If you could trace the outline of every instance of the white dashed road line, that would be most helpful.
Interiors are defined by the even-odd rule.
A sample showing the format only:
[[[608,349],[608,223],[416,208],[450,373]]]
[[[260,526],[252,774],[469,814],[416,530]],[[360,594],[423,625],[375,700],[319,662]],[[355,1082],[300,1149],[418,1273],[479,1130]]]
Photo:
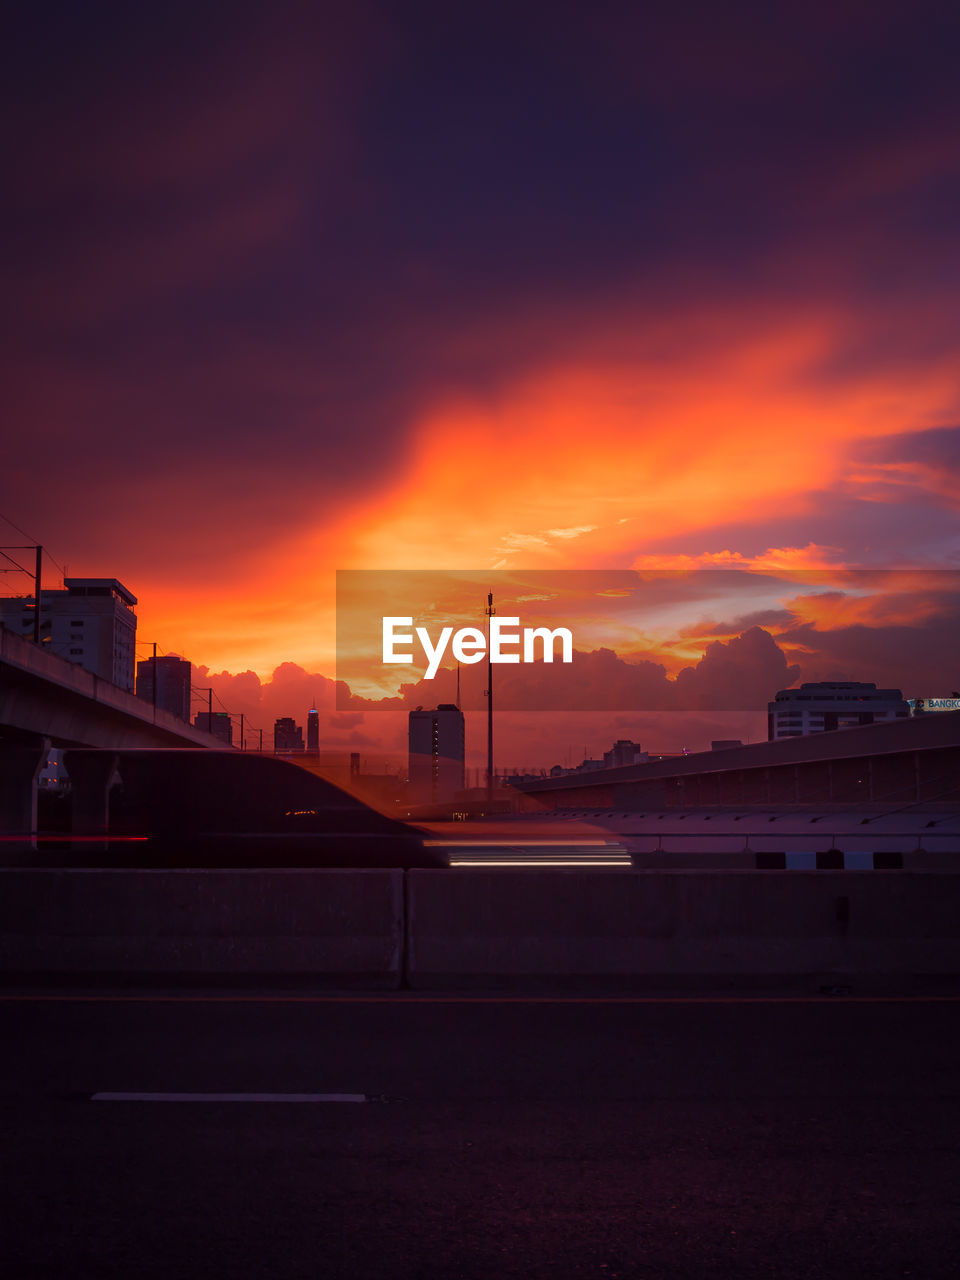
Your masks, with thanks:
[[[105,1091],[92,1094],[92,1101],[125,1102],[197,1102],[218,1103],[222,1102],[239,1103],[334,1103],[338,1102],[363,1103],[368,1101],[367,1095],[347,1093],[205,1093],[183,1092],[123,1092]]]

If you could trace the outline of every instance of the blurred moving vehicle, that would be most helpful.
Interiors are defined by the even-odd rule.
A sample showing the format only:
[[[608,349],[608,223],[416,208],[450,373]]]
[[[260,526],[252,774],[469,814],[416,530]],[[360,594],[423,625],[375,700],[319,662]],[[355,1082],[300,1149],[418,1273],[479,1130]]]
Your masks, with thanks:
[[[115,756],[119,783],[111,788],[106,852],[96,852],[96,865],[155,867],[446,867],[449,861],[439,849],[425,845],[423,835],[417,828],[387,817],[335,785],[288,762],[260,754],[183,749],[138,749],[95,753],[103,757]],[[76,866],[82,846],[74,845],[68,861]],[[66,765],[69,773],[71,759],[94,752],[67,752]]]

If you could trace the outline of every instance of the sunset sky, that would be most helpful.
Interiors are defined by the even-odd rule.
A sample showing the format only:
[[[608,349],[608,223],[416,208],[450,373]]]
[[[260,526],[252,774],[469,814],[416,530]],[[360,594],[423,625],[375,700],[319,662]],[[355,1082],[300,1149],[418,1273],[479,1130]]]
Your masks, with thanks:
[[[852,590],[843,570],[960,570],[957,498],[960,475],[960,19],[949,3],[686,4],[659,11],[639,3],[429,4],[23,5],[5,30],[5,422],[0,510],[76,575],[119,577],[138,597],[139,639],[190,658],[230,706],[264,725],[327,698],[329,742],[385,745],[371,713],[335,711],[335,572],[339,569],[476,571],[674,569],[819,570],[826,586],[722,615],[698,607],[666,633],[589,626],[590,648],[659,655],[669,674],[732,654],[771,680],[840,675],[906,684],[916,680],[921,621],[947,681],[958,608],[931,579],[891,579],[879,594]],[[647,721],[606,717],[587,746],[649,731]],[[538,754],[535,728],[517,750]]]

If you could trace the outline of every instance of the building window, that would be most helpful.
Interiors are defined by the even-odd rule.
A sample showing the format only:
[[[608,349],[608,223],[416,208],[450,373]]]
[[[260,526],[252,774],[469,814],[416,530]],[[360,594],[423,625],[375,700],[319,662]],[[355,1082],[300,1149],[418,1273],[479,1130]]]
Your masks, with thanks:
[[[83,655],[83,648],[71,648],[69,651],[71,655]]]

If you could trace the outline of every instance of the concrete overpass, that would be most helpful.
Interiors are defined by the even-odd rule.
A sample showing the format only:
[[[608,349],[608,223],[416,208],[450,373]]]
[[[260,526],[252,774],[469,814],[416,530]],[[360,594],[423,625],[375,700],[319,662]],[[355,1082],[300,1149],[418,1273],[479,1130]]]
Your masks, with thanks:
[[[960,799],[960,712],[944,712],[684,756],[680,758],[572,774],[521,784],[521,811],[611,809],[632,811],[760,805],[780,808],[807,805],[957,803]]]
[[[51,746],[122,749],[165,747],[225,750],[222,740],[197,729],[73,663],[47,651],[0,626],[0,839],[33,845],[37,828],[37,778]],[[90,767],[72,778],[77,807],[99,814],[113,769],[108,755],[90,757]]]

